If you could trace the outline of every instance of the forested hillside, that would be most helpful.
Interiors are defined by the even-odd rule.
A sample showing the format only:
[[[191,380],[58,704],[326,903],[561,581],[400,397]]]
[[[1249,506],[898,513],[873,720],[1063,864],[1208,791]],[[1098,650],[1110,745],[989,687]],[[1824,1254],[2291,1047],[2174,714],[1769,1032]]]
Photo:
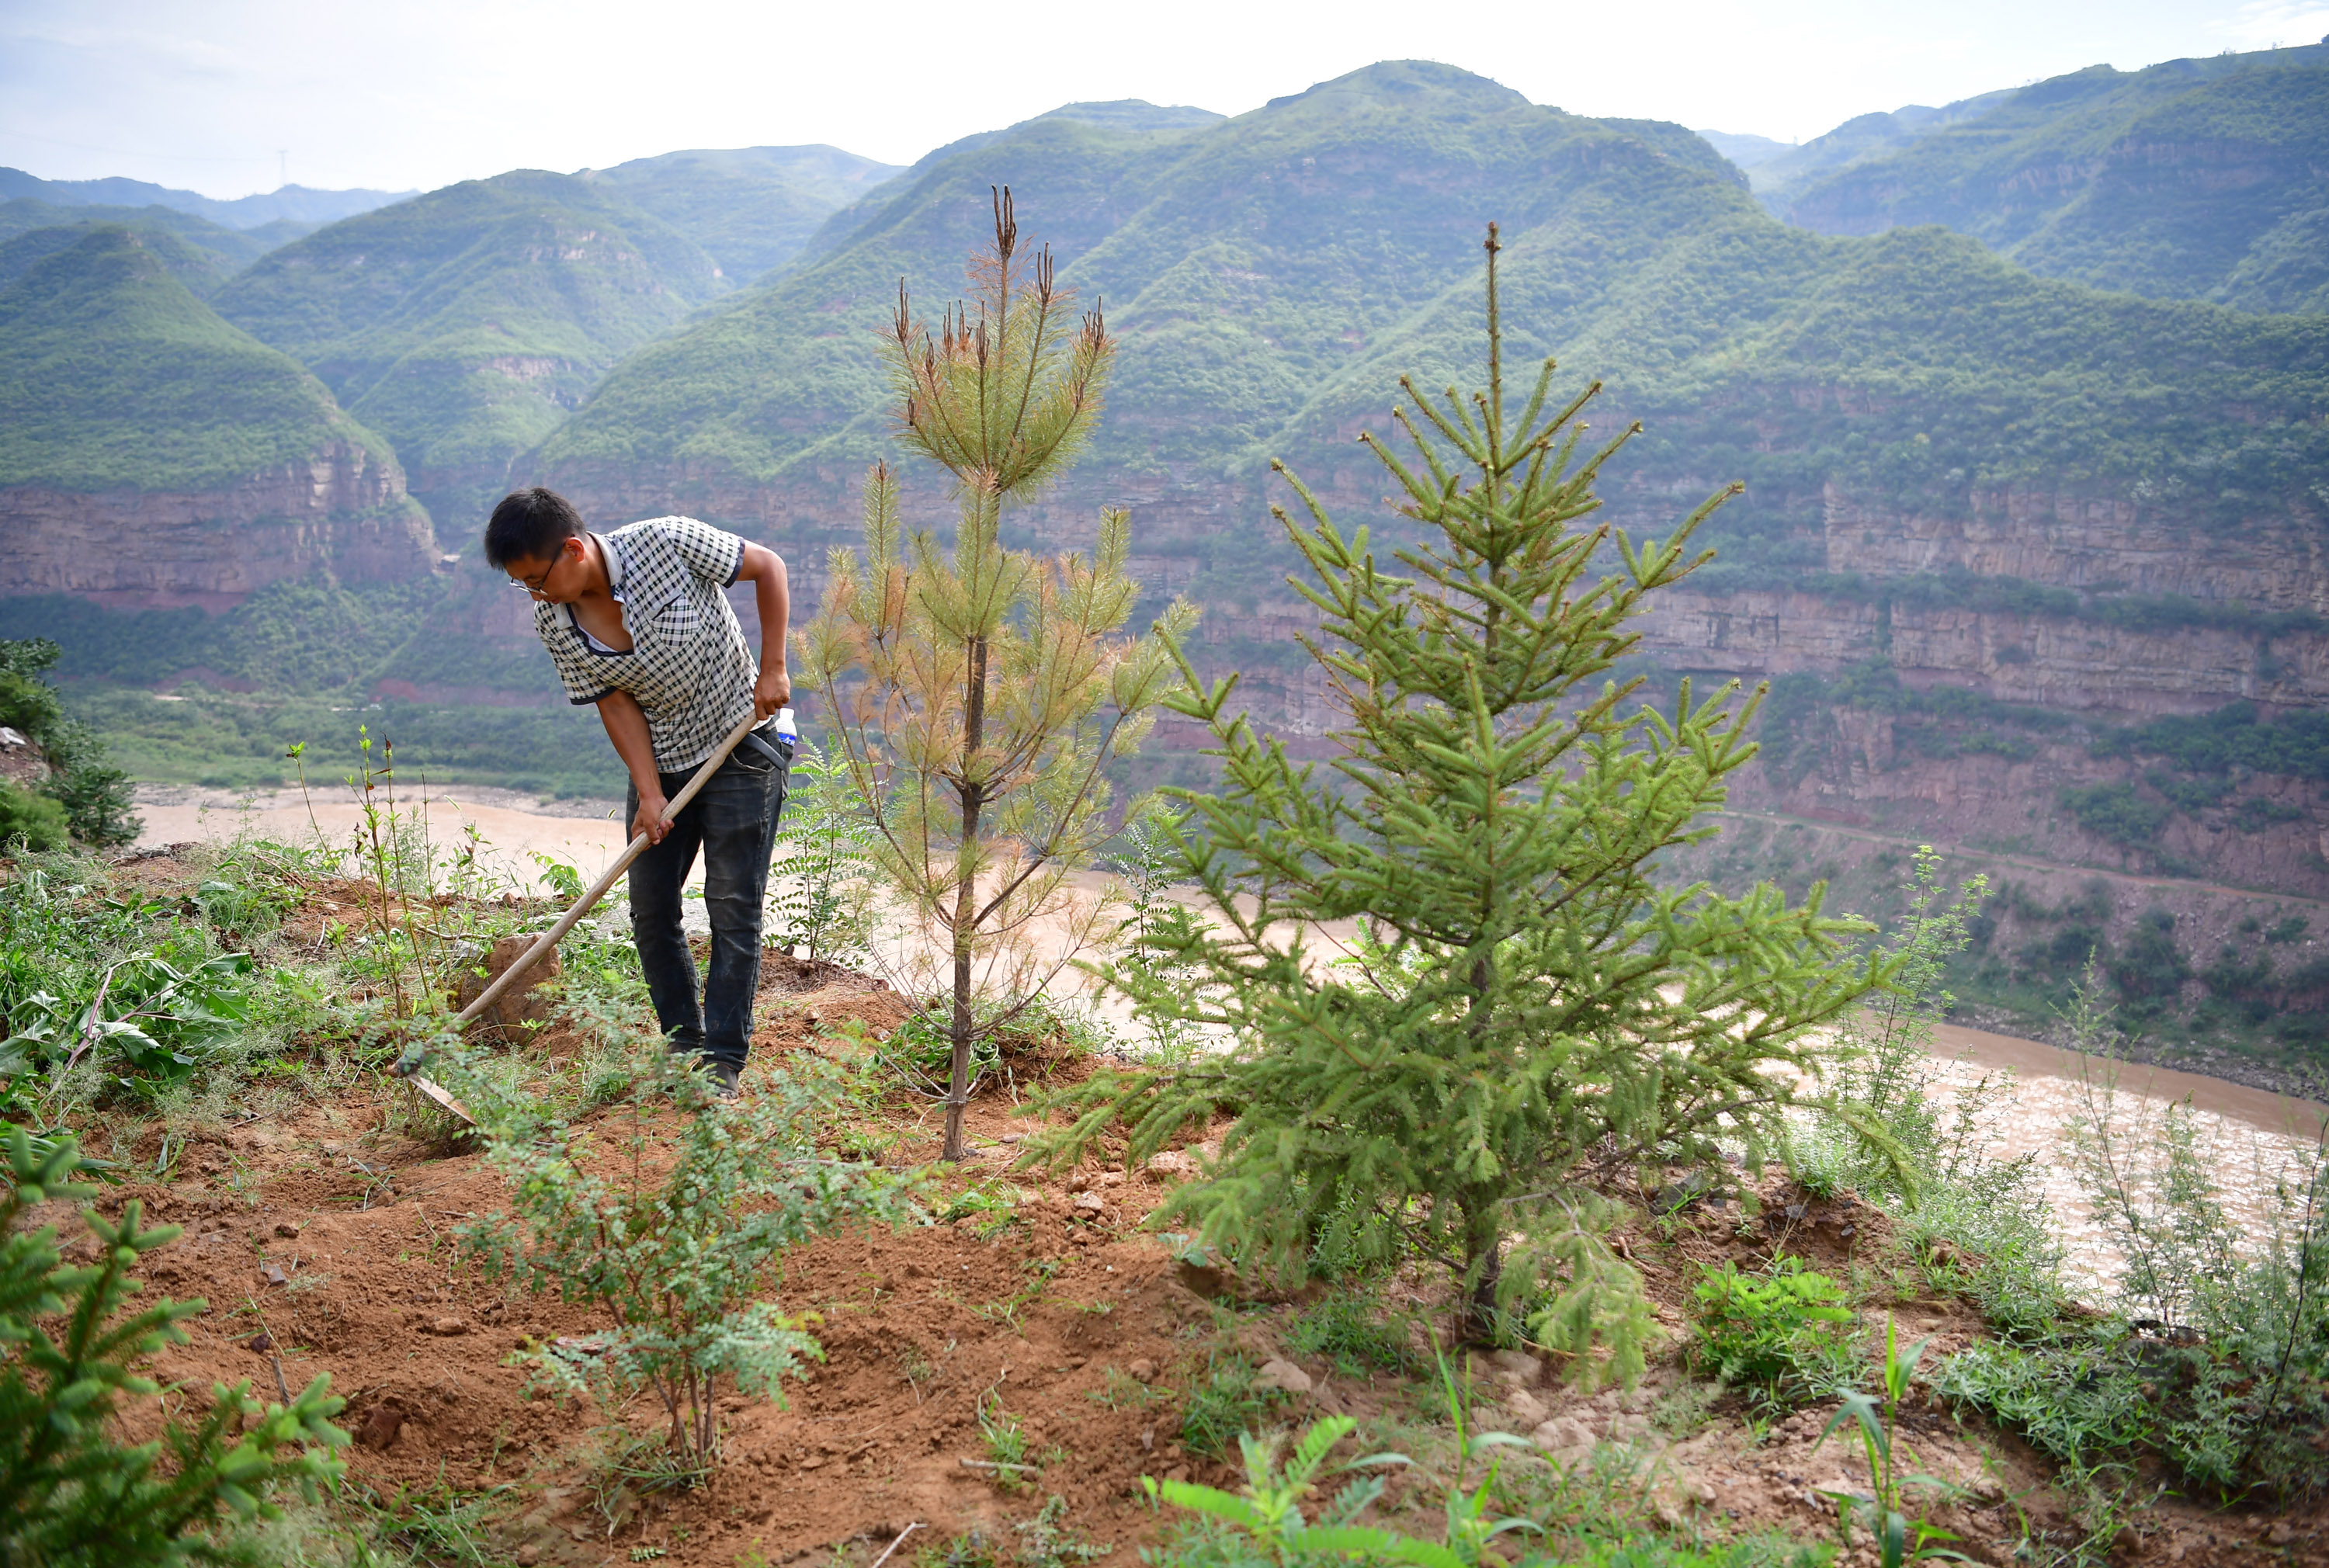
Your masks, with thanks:
[[[546,479],[602,523],[686,511],[775,545],[805,608],[832,545],[854,540],[864,465],[891,449],[874,344],[900,280],[934,316],[948,305],[997,188],[1124,340],[1099,442],[1076,476],[1021,515],[1043,538],[1081,538],[1104,503],[1130,508],[1135,571],[1153,603],[1186,591],[1204,606],[1200,664],[1236,671],[1259,718],[1322,756],[1335,718],[1294,641],[1313,614],[1283,583],[1293,563],[1268,511],[1282,458],[1346,524],[1396,544],[1403,527],[1355,437],[1388,435],[1382,390],[1402,372],[1429,389],[1473,375],[1484,225],[1503,224],[1507,352],[1559,356],[1563,396],[1599,382],[1594,428],[1644,427],[1602,477],[1607,519],[1636,533],[1661,529],[1733,478],[1745,493],[1702,536],[1718,552],[1698,577],[1660,596],[1635,665],[1655,691],[1683,674],[1775,681],[1763,762],[1742,778],[1733,804],[1892,837],[1978,844],[2133,874],[2214,878],[2284,895],[2329,897],[2329,775],[2282,727],[2329,704],[2329,315],[2269,314],[2042,277],[1982,239],[1924,224],[1825,236],[1773,217],[1708,141],[1669,123],[1583,118],[1446,65],[1388,61],[1230,118],[1138,103],[1080,104],[938,149],[893,176],[827,148],[676,154],[572,177],[524,172],[450,189],[332,226],[257,261],[216,296],[229,319],[311,366],[419,477],[440,549],[463,558],[410,592],[358,576],[204,600],[165,635],[131,617],[20,597],[0,619],[15,634],[57,630],[68,675],[112,683],[101,702],[127,756],[175,775],[271,777],[279,750],[328,725],[335,694],[363,694],[469,775],[584,791],[614,786],[588,718],[539,706],[554,700],[524,606],[468,545],[506,483]],[[2058,131],[2077,118],[2033,89],[1848,130],[1866,144],[1968,136],[1999,115]],[[2317,75],[2304,52],[2210,69],[2176,89],[2292,92]],[[2092,123],[2196,111],[2172,91],[2173,71],[2089,94]],[[137,690],[202,671],[272,694],[165,708]],[[2172,721],[2249,737],[2231,755],[2161,751],[2149,737]],[[2183,195],[2133,192],[2114,211],[2191,224]],[[948,513],[938,486],[909,471],[909,514]],[[2225,229],[2249,212],[2249,184],[2219,192]],[[759,282],[721,261],[781,258]],[[802,202],[833,211],[801,239]],[[1166,766],[1202,777],[1202,764],[1168,747]]]
[[[157,204],[138,208],[100,205],[61,206],[31,197],[0,202],[0,242],[44,230],[52,231],[39,244],[41,255],[61,248],[92,224],[115,224],[143,235],[162,236],[203,254],[201,270],[180,275],[196,293],[207,296],[253,260],[288,239],[275,241],[256,231],[232,230],[198,216]]]
[[[2329,43],[2169,62],[2126,73],[2102,65],[1956,106],[1865,117],[1761,166],[1754,178],[1790,222],[1831,234],[1872,234],[1894,226],[1938,223],[1973,236],[2039,274],[2157,297],[2206,298],[2256,311],[2315,313],[2329,307]],[[1815,172],[1841,160],[1849,165],[1820,180]]]
[[[527,170],[453,186],[334,225],[264,258],[222,290],[215,303],[226,318],[311,367],[352,413],[390,437],[432,510],[467,508],[504,484],[512,457],[542,441],[623,353],[650,340],[727,286],[710,257],[668,224],[571,176]]]
[[[297,364],[222,320],[177,276],[192,251],[163,238],[99,225],[26,267],[0,291],[0,571],[14,593],[80,592],[166,603],[245,594],[268,582],[333,568],[391,579],[426,575],[429,557],[428,520],[409,502],[389,446],[339,409],[325,387]],[[35,249],[42,231],[10,241],[10,250]]]
[[[715,259],[728,281],[740,286],[755,282],[796,257],[831,213],[858,199],[901,170],[832,147],[812,146],[683,151],[635,160],[608,169],[581,171],[579,178],[623,197],[686,235]]]

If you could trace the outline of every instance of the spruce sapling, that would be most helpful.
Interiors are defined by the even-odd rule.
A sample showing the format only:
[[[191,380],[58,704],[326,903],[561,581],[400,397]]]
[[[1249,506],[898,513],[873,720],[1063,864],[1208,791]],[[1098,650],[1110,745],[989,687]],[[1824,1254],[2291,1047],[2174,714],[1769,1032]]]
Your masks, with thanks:
[[[1847,951],[1864,924],[1823,914],[1824,887],[1796,908],[1767,886],[1738,900],[1655,880],[1660,852],[1708,836],[1729,775],[1749,759],[1756,699],[1737,701],[1735,683],[1702,699],[1685,681],[1671,711],[1625,705],[1642,682],[1617,676],[1650,599],[1711,558],[1690,541],[1730,485],[1659,540],[1590,525],[1596,479],[1638,425],[1579,460],[1582,415],[1599,386],[1554,405],[1551,360],[1515,418],[1503,385],[1495,229],[1486,240],[1487,388],[1436,406],[1415,392],[1393,418],[1422,450],[1420,473],[1368,437],[1422,538],[1380,562],[1364,530],[1347,536],[1289,473],[1306,521],[1273,509],[1310,574],[1295,584],[1323,623],[1305,643],[1343,719],[1332,763],[1298,765],[1236,705],[1237,677],[1205,684],[1171,633],[1190,690],[1166,704],[1208,728],[1223,775],[1216,792],[1168,791],[1193,813],[1180,845],[1203,916],[1170,911],[1149,937],[1152,962],[1117,965],[1111,979],[1145,1010],[1219,1029],[1236,1044],[1212,1064],[1095,1077],[1066,1097],[1084,1113],[1028,1158],[1069,1154],[1127,1115],[1137,1161],[1180,1127],[1235,1109],[1210,1178],[1178,1189],[1158,1219],[1193,1218],[1202,1241],[1249,1264],[1298,1277],[1331,1226],[1372,1220],[1454,1275],[1468,1338],[1508,1337],[1517,1318],[1588,1379],[1638,1374],[1651,1317],[1637,1275],[1604,1242],[1615,1189],[1666,1164],[1715,1165],[1718,1135],[1775,1142],[1810,1059],[1803,1038],[1886,981],[1897,963]],[[1355,918],[1372,922],[1377,944],[1354,963],[1313,962],[1325,927]]]
[[[160,1386],[137,1369],[165,1346],[187,1342],[181,1322],[204,1311],[205,1302],[161,1300],[131,1311],[128,1298],[140,1288],[127,1272],[146,1253],[176,1238],[179,1226],[145,1227],[140,1203],[126,1202],[118,1223],[86,1209],[83,1216],[105,1251],[87,1268],[62,1265],[53,1227],[21,1230],[24,1211],[37,1202],[89,1197],[94,1190],[71,1179],[90,1168],[71,1135],[42,1141],[14,1127],[7,1130],[8,1188],[0,1197],[0,1563],[103,1563],[125,1568],[240,1561],[248,1555],[231,1537],[212,1534],[220,1526],[279,1516],[270,1494],[291,1482],[313,1501],[345,1470],[333,1451],[349,1441],[330,1421],[343,1406],[322,1375],[284,1404],[260,1405],[247,1382],[213,1385],[210,1408],[193,1427],[166,1420],[160,1440],[133,1446],[117,1442],[110,1431],[124,1397],[153,1396]]]

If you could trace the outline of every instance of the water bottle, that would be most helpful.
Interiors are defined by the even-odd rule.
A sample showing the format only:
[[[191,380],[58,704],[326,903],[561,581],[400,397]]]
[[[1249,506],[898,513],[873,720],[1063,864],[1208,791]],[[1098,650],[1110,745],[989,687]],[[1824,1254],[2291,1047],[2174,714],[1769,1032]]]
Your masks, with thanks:
[[[797,742],[798,735],[793,709],[788,706],[780,708],[776,717],[775,732],[778,737]]]

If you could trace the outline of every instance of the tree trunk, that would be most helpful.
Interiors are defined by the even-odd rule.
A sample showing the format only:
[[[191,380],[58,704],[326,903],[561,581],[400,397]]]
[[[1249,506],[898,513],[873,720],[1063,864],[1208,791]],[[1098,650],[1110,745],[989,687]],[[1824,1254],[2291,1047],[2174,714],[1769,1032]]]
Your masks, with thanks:
[[[967,1096],[970,1056],[976,1029],[972,1003],[972,928],[976,916],[976,888],[967,867],[976,864],[975,848],[983,798],[982,785],[966,777],[961,798],[960,862],[963,867],[952,924],[953,996],[950,1070],[943,1160],[957,1163],[967,1157],[962,1129]],[[972,639],[967,663],[963,760],[966,775],[983,742],[984,701],[987,649],[984,637]]]
[[[1475,1280],[1465,1303],[1459,1331],[1465,1343],[1492,1345],[1496,1338],[1496,1295],[1501,1280],[1503,1239],[1500,1205],[1493,1197],[1466,1200],[1464,1206],[1466,1220],[1466,1274]]]

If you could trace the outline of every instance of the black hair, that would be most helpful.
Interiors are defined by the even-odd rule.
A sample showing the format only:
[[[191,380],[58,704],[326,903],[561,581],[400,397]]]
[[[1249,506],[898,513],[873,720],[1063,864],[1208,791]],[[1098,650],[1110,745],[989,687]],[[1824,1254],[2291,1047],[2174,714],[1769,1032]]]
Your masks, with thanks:
[[[514,560],[550,560],[565,540],[583,532],[582,520],[574,506],[560,494],[543,486],[530,486],[504,496],[493,511],[485,533],[484,550],[488,564],[498,568]]]

